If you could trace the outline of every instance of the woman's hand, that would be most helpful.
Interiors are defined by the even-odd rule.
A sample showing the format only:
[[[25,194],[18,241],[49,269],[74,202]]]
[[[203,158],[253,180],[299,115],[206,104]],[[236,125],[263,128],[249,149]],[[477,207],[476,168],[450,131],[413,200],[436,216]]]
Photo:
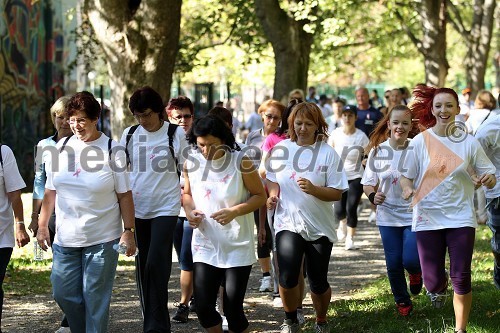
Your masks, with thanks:
[[[404,187],[402,191],[402,198],[407,201],[415,194],[415,190],[413,188],[409,187]]]
[[[224,208],[214,213],[209,217],[211,218],[218,222],[219,224],[224,225],[228,224],[238,216],[234,209],[230,208]]]
[[[386,198],[386,195],[382,192],[376,192],[374,198],[374,204],[377,205],[383,204]]]
[[[18,247],[22,247],[29,243],[30,239],[29,235],[28,234],[25,229],[25,225],[21,223],[16,223],[16,240]]]
[[[308,194],[313,195],[314,191],[316,190],[316,186],[312,184],[309,180],[305,178],[299,177],[297,181],[297,183],[299,187],[303,192]]]
[[[485,174],[480,177],[479,177],[478,181],[484,186],[490,189],[493,188],[496,184],[496,179],[495,175],[491,174]]]
[[[203,220],[205,218],[205,214],[202,211],[198,210],[195,209],[188,213],[187,211],[186,214],[186,218],[187,218],[190,225],[193,229],[198,228],[200,224]]]
[[[37,232],[38,228],[38,214],[34,213],[33,213],[31,218],[31,222],[28,228],[28,230],[32,231],[34,237],[36,237]]]
[[[266,205],[268,210],[272,210],[275,209],[278,201],[278,197],[276,196],[270,196],[267,200]]]
[[[39,245],[44,251],[47,251],[48,247],[51,246],[50,240],[50,236],[48,227],[42,227],[38,229],[36,237]]]
[[[126,245],[126,256],[131,256],[135,255],[136,251],[136,244],[134,236],[134,233],[126,230],[122,233],[119,243],[120,244],[122,243]]]

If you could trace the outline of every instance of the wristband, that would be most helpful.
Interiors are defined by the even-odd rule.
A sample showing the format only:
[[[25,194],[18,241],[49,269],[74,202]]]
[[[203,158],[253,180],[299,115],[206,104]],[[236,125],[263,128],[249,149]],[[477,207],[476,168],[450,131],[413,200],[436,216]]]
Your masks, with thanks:
[[[375,192],[371,192],[368,196],[369,201],[373,204],[376,205],[374,202],[375,194],[376,194]]]
[[[16,221],[16,224],[20,224],[25,225],[24,221]]]

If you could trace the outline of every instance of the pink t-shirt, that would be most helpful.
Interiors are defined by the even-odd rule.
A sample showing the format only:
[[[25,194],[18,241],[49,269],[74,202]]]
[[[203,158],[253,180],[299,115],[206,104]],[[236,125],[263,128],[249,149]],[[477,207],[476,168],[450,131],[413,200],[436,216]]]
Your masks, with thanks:
[[[262,150],[265,152],[269,152],[275,145],[284,140],[287,138],[285,134],[280,135],[276,133],[270,133],[265,140],[264,145],[263,143]]]

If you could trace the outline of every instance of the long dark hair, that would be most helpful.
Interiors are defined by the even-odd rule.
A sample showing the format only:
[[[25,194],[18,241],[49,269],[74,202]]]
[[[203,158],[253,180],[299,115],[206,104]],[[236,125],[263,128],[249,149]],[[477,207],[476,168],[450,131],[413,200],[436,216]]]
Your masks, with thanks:
[[[299,98],[297,99],[298,98],[290,100],[290,101],[286,107],[282,115],[282,119],[280,127],[277,129],[276,133],[280,136],[287,132],[289,127],[288,120],[293,108],[297,105],[303,102],[303,100]]]

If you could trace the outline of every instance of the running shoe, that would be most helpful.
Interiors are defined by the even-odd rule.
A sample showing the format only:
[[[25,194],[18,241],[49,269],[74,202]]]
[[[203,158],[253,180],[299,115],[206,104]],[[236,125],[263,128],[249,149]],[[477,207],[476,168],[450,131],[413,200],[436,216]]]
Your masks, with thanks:
[[[376,211],[371,211],[371,212],[368,219],[368,223],[372,224],[376,222]]]
[[[345,240],[345,250],[353,250],[357,248],[355,244],[354,243],[353,239],[349,237],[348,236]]]
[[[438,309],[443,307],[445,305],[448,295],[446,289],[445,290],[439,293],[433,293],[427,292],[427,295],[430,299],[433,306],[433,307]]]
[[[421,292],[423,284],[423,281],[421,273],[417,273],[413,274],[409,274],[409,282],[410,280],[409,286],[410,290],[413,295],[417,295]]]
[[[260,281],[259,292],[268,292],[272,291],[271,282],[271,276],[264,276]]]
[[[319,323],[318,322],[315,324],[315,328],[314,328],[316,333],[329,333],[330,331],[330,327],[328,323],[329,322]]]
[[[57,330],[56,329],[55,333],[71,333],[71,331],[69,327],[62,327],[62,326]]]
[[[177,307],[176,313],[172,319],[177,322],[182,323],[187,323],[190,310],[189,311],[189,306],[186,305],[181,303]]]
[[[298,322],[294,323],[293,323],[291,319],[285,319],[283,323],[280,327],[280,333],[295,333],[302,332],[301,328]]]
[[[228,324],[227,320],[225,316],[221,316],[222,318],[222,330],[225,332],[229,330],[228,328]]]
[[[275,295],[273,295],[273,307],[276,308],[282,308],[283,306],[283,304],[282,299],[281,299],[279,294]]]
[[[189,310],[190,312],[195,313],[196,311],[196,305],[194,297],[191,297],[189,304]]]
[[[297,319],[299,323],[299,325],[301,325],[302,326],[305,322],[306,321],[305,318],[304,313],[302,308],[297,308]]]
[[[412,304],[400,303],[397,304],[397,309],[399,314],[404,317],[409,316],[413,309],[413,308]]]

